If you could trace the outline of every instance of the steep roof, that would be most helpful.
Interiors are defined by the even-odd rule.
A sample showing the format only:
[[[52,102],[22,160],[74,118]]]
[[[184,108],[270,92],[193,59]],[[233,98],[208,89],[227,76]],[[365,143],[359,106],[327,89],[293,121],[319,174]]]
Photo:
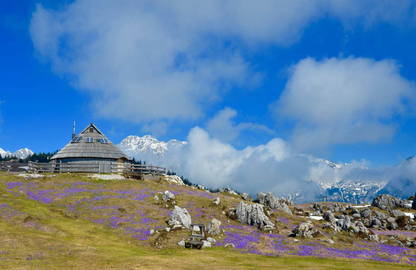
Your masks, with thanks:
[[[50,159],[55,159],[72,158],[92,158],[129,159],[118,147],[111,143],[108,139],[95,125],[91,123],[80,133],[73,138],[69,143]]]

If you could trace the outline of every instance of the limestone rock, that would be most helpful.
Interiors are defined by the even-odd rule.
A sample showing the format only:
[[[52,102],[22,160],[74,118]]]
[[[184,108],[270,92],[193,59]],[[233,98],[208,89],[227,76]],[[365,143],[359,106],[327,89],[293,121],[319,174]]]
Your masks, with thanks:
[[[176,175],[163,175],[161,179],[168,182],[172,184],[181,185],[181,186],[185,185],[181,177],[180,177]]]
[[[259,203],[271,209],[274,209],[281,210],[287,213],[292,214],[292,212],[289,207],[289,205],[292,205],[290,201],[284,199],[280,199],[276,197],[271,193],[265,193],[261,192],[257,194],[257,197],[259,201]]]
[[[217,235],[221,234],[221,221],[214,218],[213,218],[209,224],[208,225],[208,234],[213,235]]]
[[[324,212],[323,217],[323,219],[331,223],[335,223],[336,221],[335,217],[333,213],[329,211],[325,211],[327,212]]]
[[[217,197],[211,202],[215,205],[219,205],[221,200],[220,201],[220,197]]]
[[[251,200],[249,194],[245,193],[242,193],[241,196],[242,199],[246,201],[250,201]]]
[[[379,219],[375,218],[374,218],[370,220],[371,224],[370,222],[371,225],[369,225],[373,228],[380,228],[382,225],[381,221]]]
[[[222,188],[218,190],[221,192],[227,193],[233,195],[237,195],[238,197],[238,193],[230,188],[226,187],[227,188]]]
[[[393,210],[390,212],[392,216],[397,218],[398,217],[406,215],[401,211],[396,209],[394,210]]]
[[[366,208],[362,210],[361,209],[360,213],[363,218],[370,218],[372,214],[372,213],[371,209],[367,208]]]
[[[392,230],[396,230],[398,227],[398,223],[397,225],[396,220],[394,217],[391,217],[387,218],[387,229]]]
[[[168,222],[169,226],[174,227],[172,228],[177,228],[182,226],[189,229],[191,224],[192,223],[190,214],[188,212],[185,208],[180,208],[182,207],[175,206],[170,216],[170,218]]]
[[[405,207],[405,203],[403,200],[387,194],[383,194],[378,196],[373,200],[372,205],[373,206],[377,207],[384,210],[392,210],[398,208],[403,208]]]
[[[239,222],[246,224],[251,225],[263,230],[271,230],[275,228],[275,224],[271,222],[264,212],[263,205],[259,204],[247,204],[243,202],[240,202],[236,210],[236,215]]]
[[[216,241],[217,240],[211,237],[208,237],[207,240],[209,242],[213,245],[215,245]]]
[[[182,240],[177,243],[177,244],[182,247],[185,247],[185,242],[186,241]]]
[[[202,248],[211,248],[212,246],[211,242],[210,242],[206,240],[202,240],[203,243]]]
[[[374,234],[371,234],[368,236],[368,240],[376,242],[380,241],[379,240],[379,239],[378,235]]]
[[[342,218],[336,221],[336,225],[340,227],[341,230],[346,231],[351,231],[356,232],[357,230],[352,222],[350,217],[348,216],[343,216]]]
[[[313,238],[317,233],[318,231],[315,229],[313,224],[309,221],[307,222],[302,223],[293,229],[292,233],[297,237],[309,238]]]
[[[166,202],[174,201],[176,199],[174,194],[171,192],[167,190],[163,193],[162,198],[162,199],[165,203]]]

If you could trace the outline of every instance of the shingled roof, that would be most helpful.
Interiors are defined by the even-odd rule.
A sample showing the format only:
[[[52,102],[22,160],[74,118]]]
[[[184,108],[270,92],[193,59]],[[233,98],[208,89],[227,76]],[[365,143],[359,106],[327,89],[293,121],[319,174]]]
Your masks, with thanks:
[[[50,159],[54,160],[58,159],[75,158],[93,158],[116,159],[129,159],[118,147],[111,143],[108,138],[92,123],[80,133],[74,137],[69,143]]]

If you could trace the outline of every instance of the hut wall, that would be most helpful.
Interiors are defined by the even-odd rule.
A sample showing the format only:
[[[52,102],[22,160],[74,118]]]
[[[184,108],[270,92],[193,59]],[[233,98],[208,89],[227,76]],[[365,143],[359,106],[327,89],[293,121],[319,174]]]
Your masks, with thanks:
[[[56,160],[54,164],[54,172],[67,172],[74,173],[72,172],[97,173],[110,173],[123,172],[125,167],[119,162],[115,159],[109,159],[79,158],[73,158],[69,159]],[[127,161],[125,164],[128,165]]]

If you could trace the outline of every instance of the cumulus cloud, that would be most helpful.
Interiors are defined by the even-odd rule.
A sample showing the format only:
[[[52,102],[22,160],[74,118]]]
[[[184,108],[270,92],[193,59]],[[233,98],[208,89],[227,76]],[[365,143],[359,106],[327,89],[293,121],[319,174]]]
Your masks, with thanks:
[[[96,112],[105,117],[122,119],[137,122],[172,119],[195,119],[202,115],[206,107],[220,98],[223,92],[234,85],[248,83],[253,76],[251,65],[239,52],[244,47],[254,48],[259,44],[270,44],[287,45],[296,41],[306,26],[312,21],[329,14],[345,21],[366,18],[371,14],[372,21],[392,21],[403,18],[402,9],[411,10],[412,4],[408,0],[396,1],[364,0],[360,1],[299,0],[227,1],[220,0],[200,1],[182,0],[178,1],[92,0],[76,0],[59,10],[48,10],[39,4],[33,14],[30,29],[34,47],[46,59],[51,61],[56,72],[68,75],[78,87],[89,92]]]
[[[230,142],[234,141],[239,137],[242,132],[246,131],[261,132],[259,133],[273,134],[273,131],[269,128],[263,125],[258,124],[249,122],[236,123],[232,120],[237,116],[237,112],[233,109],[229,108],[225,108],[218,112],[213,118],[208,121],[207,126],[207,130],[210,135],[224,142]]]
[[[410,110],[414,102],[415,94],[414,84],[401,76],[399,68],[395,62],[386,60],[378,61],[362,58],[353,58],[339,59],[333,58],[320,61],[309,58],[301,61],[295,65],[285,88],[274,108],[280,116],[291,118],[295,120],[295,130],[293,136],[293,144],[300,149],[315,149],[330,145],[343,143],[374,142],[390,139],[394,133],[395,127],[393,118]]]
[[[166,146],[167,150],[163,155],[155,154],[151,151],[146,153],[126,150],[131,155],[139,160],[144,158],[147,162],[164,166],[190,179],[192,182],[205,185],[211,188],[228,187],[253,194],[263,191],[273,192],[278,195],[296,197],[298,201],[309,201],[317,198],[323,193],[322,185],[329,186],[343,180],[352,180],[359,176],[359,181],[370,180],[378,181],[385,178],[376,178],[381,175],[368,170],[363,162],[356,162],[339,166],[328,161],[295,152],[285,141],[279,138],[275,138],[264,144],[239,150],[228,143],[223,142],[213,137],[204,129],[197,127],[190,130],[187,143],[168,142]]]
[[[311,199],[319,193],[320,189],[316,183],[310,180],[309,173],[311,161],[305,156],[293,154],[290,148],[284,140],[277,138],[273,139],[266,144],[253,147],[249,147],[239,150],[230,145],[210,136],[206,130],[197,127],[192,129],[188,136],[188,142],[180,149],[173,149],[172,153],[168,152],[163,158],[152,161],[169,167],[178,173],[187,177],[196,183],[200,183],[212,188],[223,187],[229,187],[253,194],[262,191],[269,191],[281,195],[294,194],[303,190],[302,199]]]

